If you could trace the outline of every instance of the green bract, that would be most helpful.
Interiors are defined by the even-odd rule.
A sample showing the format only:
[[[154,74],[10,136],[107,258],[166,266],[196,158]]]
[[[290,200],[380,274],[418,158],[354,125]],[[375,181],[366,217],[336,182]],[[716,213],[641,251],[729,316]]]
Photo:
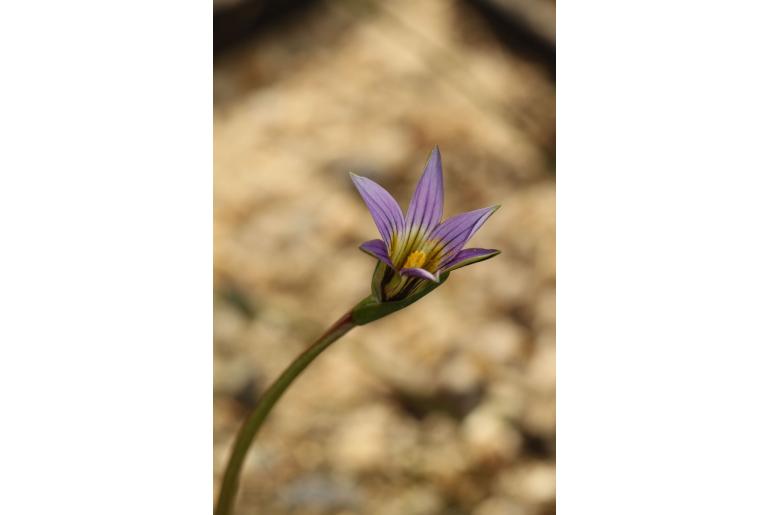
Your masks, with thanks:
[[[383,301],[383,279],[387,274],[387,266],[380,262],[376,266],[372,281],[372,294],[357,304],[352,310],[352,320],[355,325],[363,325],[386,316],[404,308],[415,302],[445,282],[449,275],[448,272],[441,275],[438,282],[424,281],[422,285],[404,298],[399,300]]]

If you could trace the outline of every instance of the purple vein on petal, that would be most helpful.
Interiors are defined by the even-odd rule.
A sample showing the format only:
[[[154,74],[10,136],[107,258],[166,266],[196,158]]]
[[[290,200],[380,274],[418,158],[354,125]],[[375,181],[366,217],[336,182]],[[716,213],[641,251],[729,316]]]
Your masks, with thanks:
[[[485,260],[500,254],[499,250],[492,249],[472,248],[468,248],[459,252],[442,267],[440,273],[448,272],[472,264]]]
[[[363,251],[373,256],[392,268],[394,268],[388,254],[388,250],[385,242],[379,239],[373,239],[375,240],[370,240],[360,245],[359,248]]]
[[[438,147],[434,147],[408,207],[406,218],[406,226],[409,230],[421,228],[428,234],[440,223],[443,211],[444,196],[441,157]]]
[[[500,206],[497,205],[464,213],[451,217],[440,224],[429,236],[429,240],[434,240],[438,241],[437,245],[433,252],[434,256],[438,256],[441,262],[440,267],[455,256],[485,222]]]
[[[404,231],[404,221],[401,209],[393,197],[383,188],[372,180],[351,173],[351,179],[365,202],[380,233],[389,251],[396,235]]]

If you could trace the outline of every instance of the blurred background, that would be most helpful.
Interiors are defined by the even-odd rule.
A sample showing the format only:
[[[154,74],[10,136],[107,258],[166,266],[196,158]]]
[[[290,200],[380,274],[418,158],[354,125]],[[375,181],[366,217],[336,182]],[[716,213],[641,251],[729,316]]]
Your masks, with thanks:
[[[332,322],[369,293],[374,260],[357,249],[360,242],[380,236],[347,174],[352,171],[380,182],[405,208],[433,144],[442,148],[446,194],[445,217],[497,203],[503,206],[471,240],[470,245],[502,250],[500,257],[455,272],[446,284],[406,310],[353,331],[326,351],[293,385],[274,410],[245,463],[237,512],[242,514],[503,515],[549,514],[555,512],[555,160],[555,3],[551,0],[500,0],[284,1],[214,0],[214,487],[216,492],[236,430],[265,387]]]

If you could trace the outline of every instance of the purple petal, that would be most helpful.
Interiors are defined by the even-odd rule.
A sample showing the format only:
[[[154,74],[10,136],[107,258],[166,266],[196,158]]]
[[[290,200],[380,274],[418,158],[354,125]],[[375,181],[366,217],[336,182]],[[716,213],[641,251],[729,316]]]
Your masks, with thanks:
[[[397,235],[403,231],[404,225],[403,215],[401,209],[398,204],[386,190],[373,181],[369,179],[351,173],[351,178],[367,206],[388,250],[390,250]]]
[[[439,274],[457,269],[478,262],[485,260],[498,255],[501,251],[493,249],[469,248],[461,251],[453,258],[448,261],[442,268]]]
[[[439,148],[435,146],[425,167],[423,174],[418,183],[414,194],[410,202],[406,217],[406,228],[421,228],[428,234],[440,223],[443,212],[444,197],[441,158]]]
[[[385,242],[379,239],[375,239],[366,242],[359,246],[360,249],[383,262],[392,268],[394,268],[388,254],[388,250]]]
[[[417,278],[430,280],[435,282],[439,282],[439,279],[431,273],[421,268],[402,268],[399,274]]]
[[[491,207],[484,208],[460,214],[450,218],[441,223],[432,233],[428,239],[438,241],[432,254],[439,257],[440,261],[440,268],[443,268],[444,264],[453,258],[484,223],[500,206],[496,205]]]

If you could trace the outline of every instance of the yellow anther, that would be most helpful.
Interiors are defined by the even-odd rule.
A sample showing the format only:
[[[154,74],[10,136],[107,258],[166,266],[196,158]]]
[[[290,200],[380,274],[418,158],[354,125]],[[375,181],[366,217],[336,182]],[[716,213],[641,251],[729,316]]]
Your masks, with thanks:
[[[416,250],[411,253],[408,257],[404,265],[404,268],[418,268],[423,266],[426,260],[426,253],[420,250]]]

